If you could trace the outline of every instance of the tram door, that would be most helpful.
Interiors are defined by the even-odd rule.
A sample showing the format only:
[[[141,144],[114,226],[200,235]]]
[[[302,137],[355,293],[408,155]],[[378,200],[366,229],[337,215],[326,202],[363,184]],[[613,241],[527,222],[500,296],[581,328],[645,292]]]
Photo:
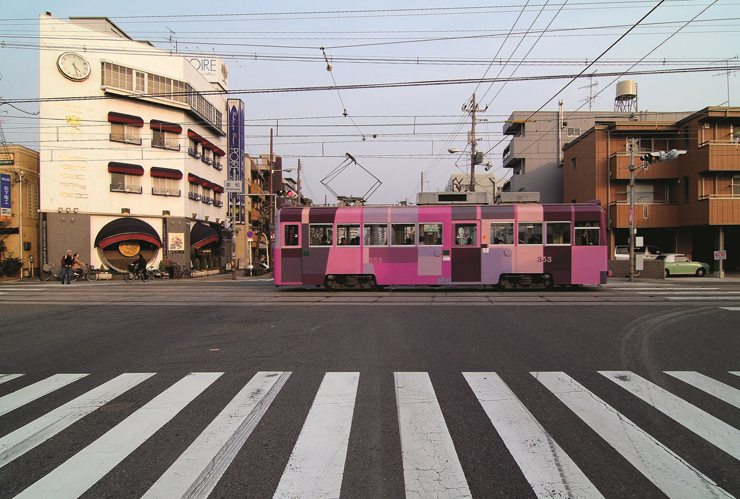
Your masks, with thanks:
[[[453,221],[453,238],[451,252],[451,278],[452,282],[481,282],[481,258],[480,235],[480,221]]]

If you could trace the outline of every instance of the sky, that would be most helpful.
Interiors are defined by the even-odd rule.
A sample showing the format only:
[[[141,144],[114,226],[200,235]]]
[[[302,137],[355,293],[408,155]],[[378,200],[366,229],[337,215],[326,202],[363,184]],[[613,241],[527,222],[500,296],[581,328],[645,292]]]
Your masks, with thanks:
[[[360,196],[377,187],[367,199],[368,204],[414,203],[423,183],[423,191],[443,190],[451,174],[469,173],[469,155],[448,153],[448,148],[471,151],[467,140],[473,119],[467,111],[474,93],[480,110],[476,130],[477,145],[497,178],[508,178],[512,171],[501,167],[503,149],[510,140],[501,134],[506,120],[514,111],[555,111],[561,98],[566,113],[578,110],[613,112],[617,81],[637,81],[639,111],[692,112],[710,106],[739,105],[740,0],[558,1],[543,0],[487,1],[339,1],[209,2],[182,0],[176,3],[141,1],[27,1],[4,2],[0,24],[0,140],[38,150],[38,75],[38,15],[48,11],[57,18],[106,16],[134,39],[148,40],[161,49],[186,54],[219,55],[229,67],[231,98],[242,98],[246,107],[247,152],[254,156],[268,153],[272,129],[274,153],[283,157],[283,169],[296,168],[300,159],[303,194],[318,203],[336,202],[332,191],[342,196]],[[357,162],[343,169],[348,152]],[[331,181],[326,177],[341,170]]]

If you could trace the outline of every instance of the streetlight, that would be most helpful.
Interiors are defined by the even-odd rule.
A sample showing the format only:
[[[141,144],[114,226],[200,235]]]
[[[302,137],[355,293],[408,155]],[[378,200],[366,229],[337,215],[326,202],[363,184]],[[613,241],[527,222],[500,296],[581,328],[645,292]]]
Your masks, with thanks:
[[[629,278],[630,282],[634,282],[635,260],[635,238],[634,215],[634,194],[635,178],[649,167],[649,165],[658,162],[668,162],[674,160],[679,156],[687,153],[687,150],[680,150],[672,149],[667,153],[663,151],[653,152],[647,153],[640,157],[642,164],[636,167],[634,163],[634,138],[630,140],[630,242],[630,267]],[[636,175],[634,171],[641,170]]]

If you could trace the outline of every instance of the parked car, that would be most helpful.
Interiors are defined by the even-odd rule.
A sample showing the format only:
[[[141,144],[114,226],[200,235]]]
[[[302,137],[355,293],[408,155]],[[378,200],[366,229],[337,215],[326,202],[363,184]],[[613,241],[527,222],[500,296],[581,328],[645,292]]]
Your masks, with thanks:
[[[645,259],[656,259],[657,256],[663,253],[657,246],[646,245],[648,246],[635,246],[635,256],[642,254]],[[629,245],[619,245],[615,247],[615,260],[629,260]]]
[[[656,259],[656,261],[663,261],[665,266],[665,276],[682,274],[687,275],[695,275],[699,277],[703,276],[709,271],[709,267],[706,263],[700,262],[692,262],[686,255],[682,254],[669,253],[660,255]]]

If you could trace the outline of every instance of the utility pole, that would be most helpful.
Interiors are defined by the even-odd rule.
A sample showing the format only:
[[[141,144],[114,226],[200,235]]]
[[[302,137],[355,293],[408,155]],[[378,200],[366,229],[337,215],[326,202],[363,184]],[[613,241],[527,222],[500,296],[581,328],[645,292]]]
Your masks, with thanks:
[[[471,114],[472,118],[472,128],[470,140],[471,150],[470,184],[468,189],[472,192],[475,191],[475,187],[476,183],[475,178],[475,165],[483,160],[478,161],[476,147],[477,143],[476,132],[476,114],[479,110],[476,101],[476,94],[474,93],[472,97],[471,104],[469,108],[463,105],[462,110]],[[488,107],[487,107],[480,112],[485,112]]]
[[[300,157],[297,162],[297,189],[298,205],[296,205],[300,207],[302,206],[301,195],[301,180],[300,176],[301,170],[301,162]]]

